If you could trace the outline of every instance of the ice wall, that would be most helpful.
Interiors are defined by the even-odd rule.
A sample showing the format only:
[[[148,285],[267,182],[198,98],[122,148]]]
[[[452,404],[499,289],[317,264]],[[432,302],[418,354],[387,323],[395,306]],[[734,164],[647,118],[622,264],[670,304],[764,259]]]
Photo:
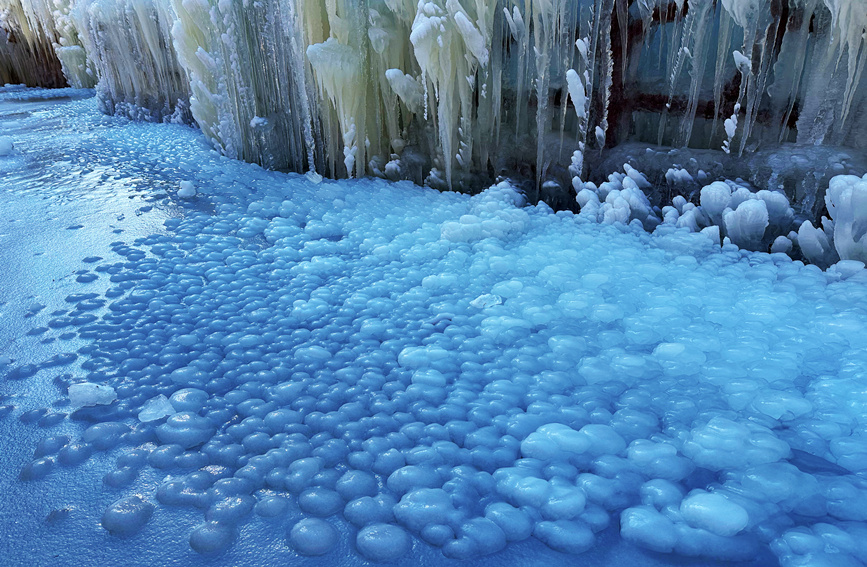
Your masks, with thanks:
[[[528,180],[540,198],[569,200],[573,177],[588,178],[603,149],[628,141],[682,147],[724,149],[735,156],[787,142],[867,147],[867,88],[863,77],[867,59],[867,0],[459,0],[261,0],[257,2],[197,0],[2,0],[6,33],[53,45],[69,81],[81,83],[89,64],[97,78],[105,110],[152,119],[193,119],[222,153],[277,169],[312,170],[335,177],[371,175],[410,179],[436,187],[473,190],[501,173]],[[24,56],[11,54],[8,41],[0,57],[3,76],[12,77]]]
[[[66,82],[61,65],[51,41],[49,33],[38,19],[29,17],[34,13],[28,12],[20,0],[3,0],[0,4],[0,80],[3,84],[12,83],[21,83],[32,86],[62,87]],[[53,20],[49,18],[50,22],[45,22],[53,26]]]
[[[171,42],[171,27],[176,17],[170,6],[158,0],[76,0],[71,14],[98,78],[97,91],[102,109],[109,114],[123,114],[135,119],[160,121],[169,119],[182,120],[186,118],[189,95],[189,82],[186,69],[180,66]]]

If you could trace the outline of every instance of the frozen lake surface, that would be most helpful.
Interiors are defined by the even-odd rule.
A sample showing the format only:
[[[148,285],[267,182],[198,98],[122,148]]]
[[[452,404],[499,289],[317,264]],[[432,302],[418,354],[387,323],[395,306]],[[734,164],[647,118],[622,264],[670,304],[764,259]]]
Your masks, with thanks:
[[[706,236],[662,226],[652,235],[635,226],[599,225],[542,205],[529,208],[506,182],[474,197],[375,180],[334,181],[274,172],[218,156],[192,127],[131,122],[98,114],[91,91],[6,90],[0,91],[0,134],[10,137],[16,148],[0,161],[0,364],[0,556],[4,565],[366,565],[380,560],[402,565],[716,565],[731,559],[754,565],[861,565],[867,560],[862,544],[867,534],[867,389],[867,275],[844,266],[824,272],[785,257],[717,247]],[[84,385],[100,384],[103,400]]]

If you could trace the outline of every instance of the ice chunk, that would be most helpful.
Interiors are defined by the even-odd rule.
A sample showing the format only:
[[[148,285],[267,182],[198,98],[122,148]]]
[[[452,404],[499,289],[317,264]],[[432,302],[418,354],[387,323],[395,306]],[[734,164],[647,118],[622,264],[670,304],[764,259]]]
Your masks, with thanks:
[[[12,138],[8,136],[0,136],[0,156],[6,156],[11,155],[14,149],[14,144]]]
[[[194,197],[196,194],[196,189],[191,181],[185,180],[186,181],[181,181],[179,189],[177,193],[178,197],[184,199],[188,199]]]
[[[117,399],[116,391],[110,386],[86,382],[69,385],[68,391],[71,405],[75,407],[103,405],[108,405]]]
[[[175,414],[176,410],[168,399],[161,394],[149,400],[143,405],[141,410],[138,415],[139,420],[143,422],[156,421],[165,417]]]

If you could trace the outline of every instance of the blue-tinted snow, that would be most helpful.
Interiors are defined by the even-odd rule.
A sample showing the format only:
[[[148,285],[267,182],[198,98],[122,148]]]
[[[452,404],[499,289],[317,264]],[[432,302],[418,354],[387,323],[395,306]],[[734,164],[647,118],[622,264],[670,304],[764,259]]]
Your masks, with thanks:
[[[361,565],[373,561],[436,565],[467,557],[484,565],[711,564],[716,557],[795,565],[810,557],[840,565],[867,561],[860,543],[867,534],[867,450],[864,442],[867,280],[858,269],[823,272],[784,257],[715,247],[706,236],[663,226],[650,236],[639,226],[603,226],[540,206],[528,208],[506,183],[473,197],[372,180],[333,182],[277,173],[218,157],[196,131],[182,126],[135,124],[97,114],[93,100],[33,102],[43,91],[0,92],[0,129],[16,144],[12,154],[1,158],[0,277],[0,455],[0,556],[6,564],[247,565],[294,561],[314,565]],[[69,404],[68,387],[80,381],[113,387],[117,401],[79,408]]]

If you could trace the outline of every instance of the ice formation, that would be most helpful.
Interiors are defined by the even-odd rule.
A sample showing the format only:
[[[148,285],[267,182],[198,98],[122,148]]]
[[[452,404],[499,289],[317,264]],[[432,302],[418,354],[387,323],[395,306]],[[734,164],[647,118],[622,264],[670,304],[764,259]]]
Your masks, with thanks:
[[[66,531],[80,524],[79,542],[133,565],[176,560],[254,565],[320,557],[324,564],[371,562],[419,564],[492,555],[500,564],[520,564],[531,553],[547,564],[569,564],[621,539],[635,545],[624,564],[666,564],[639,549],[692,558],[698,566],[739,559],[753,565],[864,564],[867,453],[864,449],[865,295],[863,177],[835,175],[827,195],[830,219],[818,236],[842,258],[825,272],[783,255],[747,251],[786,239],[806,251],[805,228],[793,231],[794,214],[784,193],[756,190],[746,180],[701,181],[696,204],[679,195],[662,208],[651,202],[652,180],[627,162],[602,183],[580,185],[580,214],[532,204],[508,181],[471,196],[370,179],[337,182],[264,170],[208,152],[198,132],[184,126],[100,119],[92,98],[53,105],[5,124],[16,140],[16,152],[0,159],[10,190],[6,205],[15,212],[83,194],[109,202],[137,200],[135,216],[124,222],[106,208],[112,242],[93,243],[98,214],[88,208],[83,224],[46,229],[29,240],[58,242],[57,232],[78,234],[95,249],[71,252],[76,279],[47,285],[67,290],[57,298],[13,297],[7,307],[13,320],[0,322],[0,433],[5,440],[35,429],[32,441],[4,448],[0,479],[4,511],[45,501],[47,519],[31,514],[4,525],[3,556],[22,563],[44,549],[73,561]],[[682,184],[703,180],[697,163],[668,177]],[[53,167],[58,143],[80,160]],[[178,176],[197,191],[195,200],[180,196]],[[8,97],[40,97],[40,92],[8,90]],[[34,169],[44,185],[31,187]],[[16,253],[0,246],[0,259]]]
[[[193,120],[224,154],[276,169],[313,170],[334,177],[373,175],[414,180],[436,187],[478,190],[501,172],[533,181],[537,198],[570,191],[572,176],[588,179],[598,150],[632,140],[681,147],[724,148],[738,155],[782,142],[841,144],[863,149],[865,86],[867,7],[864,0],[711,1],[677,2],[602,0],[333,0],[265,0],[255,3],[165,0],[2,0],[2,27],[7,37],[0,50],[0,71],[7,82],[54,85],[61,66],[69,84],[85,87],[95,79],[106,111],[147,119]],[[600,181],[612,171],[595,171]]]

